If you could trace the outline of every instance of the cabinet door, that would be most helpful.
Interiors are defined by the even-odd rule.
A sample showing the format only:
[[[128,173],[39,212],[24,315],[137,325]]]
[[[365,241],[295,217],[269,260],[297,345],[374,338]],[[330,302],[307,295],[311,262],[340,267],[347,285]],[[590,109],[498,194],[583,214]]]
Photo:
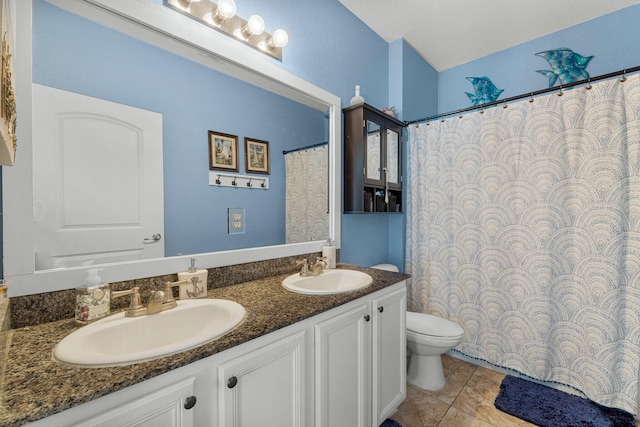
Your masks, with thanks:
[[[218,367],[219,395],[219,421],[221,426],[229,427],[304,426],[304,343],[305,332],[301,331],[258,350],[252,351],[231,361],[222,364]]]
[[[365,183],[371,185],[383,185],[384,179],[383,173],[384,145],[384,140],[383,129],[380,124],[365,116],[365,154]]]
[[[401,288],[372,301],[373,318],[372,347],[372,409],[374,425],[380,425],[387,417],[393,413],[406,396],[406,335],[405,331],[406,315],[406,288]]]
[[[364,304],[316,325],[315,336],[315,358],[316,372],[315,393],[316,427],[359,427],[369,425],[369,403],[370,399],[368,378],[370,354],[369,323],[370,317],[368,304]]]
[[[388,188],[397,189],[401,189],[401,174],[401,129],[386,129],[386,146],[385,165],[386,183]]]
[[[140,427],[191,427],[195,425],[194,420],[193,409],[185,409],[191,406],[191,401],[186,399],[194,395],[195,376],[165,387],[122,406],[109,410],[75,426],[80,427],[111,427],[115,426]]]

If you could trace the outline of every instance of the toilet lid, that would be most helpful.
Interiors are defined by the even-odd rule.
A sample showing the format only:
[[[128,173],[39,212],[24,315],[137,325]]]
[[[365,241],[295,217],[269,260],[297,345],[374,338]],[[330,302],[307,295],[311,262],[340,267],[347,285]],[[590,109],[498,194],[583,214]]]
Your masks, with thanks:
[[[465,333],[461,326],[454,322],[440,317],[423,313],[407,312],[406,315],[406,326],[408,330],[425,335],[441,337],[456,337],[461,336]]]

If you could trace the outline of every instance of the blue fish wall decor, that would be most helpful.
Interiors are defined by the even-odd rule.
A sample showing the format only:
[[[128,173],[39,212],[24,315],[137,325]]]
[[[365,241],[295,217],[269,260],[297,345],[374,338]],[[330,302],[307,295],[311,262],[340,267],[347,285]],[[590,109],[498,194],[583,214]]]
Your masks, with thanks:
[[[483,77],[466,77],[472,84],[474,88],[475,94],[465,92],[471,101],[473,106],[492,102],[497,100],[499,96],[503,91],[503,89],[498,89],[487,76]]]
[[[547,60],[553,70],[536,70],[540,73],[549,78],[549,87],[553,87],[559,78],[561,84],[565,84],[589,78],[590,77],[586,69],[593,56],[584,57],[567,48],[558,48],[558,49],[541,52],[534,54]]]

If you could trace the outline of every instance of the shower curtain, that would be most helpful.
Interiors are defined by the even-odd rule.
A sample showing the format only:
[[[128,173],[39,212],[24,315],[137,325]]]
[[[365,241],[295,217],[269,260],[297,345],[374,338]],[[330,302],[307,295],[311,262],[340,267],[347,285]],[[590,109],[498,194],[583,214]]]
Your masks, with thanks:
[[[286,243],[296,243],[317,240],[327,240],[329,231],[328,198],[328,145],[317,147],[292,152],[285,154],[286,185]]]
[[[406,271],[411,274],[410,310],[435,314],[458,322],[465,330],[464,340],[456,349],[462,354],[515,370],[534,378],[569,385],[596,402],[635,413],[640,351],[640,75],[627,78],[626,82],[615,79],[594,84],[590,90],[583,87],[557,93],[444,120],[410,127],[409,143]]]

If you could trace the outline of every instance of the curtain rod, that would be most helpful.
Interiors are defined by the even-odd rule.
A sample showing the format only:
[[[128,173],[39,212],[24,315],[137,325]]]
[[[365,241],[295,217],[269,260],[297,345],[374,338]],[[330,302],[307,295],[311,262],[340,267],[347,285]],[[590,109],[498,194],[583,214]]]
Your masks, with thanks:
[[[328,142],[323,142],[315,144],[314,144],[304,147],[302,147],[290,150],[283,150],[283,155],[285,155],[291,153],[305,150],[320,147],[326,145],[328,145]]]
[[[503,104],[517,100],[527,98],[576,86],[610,78],[628,74],[640,71],[640,66],[635,67],[597,76],[563,85],[552,87],[499,100],[444,113],[430,116],[420,119],[409,121],[404,121],[407,125],[439,119],[446,117],[497,105]]]

